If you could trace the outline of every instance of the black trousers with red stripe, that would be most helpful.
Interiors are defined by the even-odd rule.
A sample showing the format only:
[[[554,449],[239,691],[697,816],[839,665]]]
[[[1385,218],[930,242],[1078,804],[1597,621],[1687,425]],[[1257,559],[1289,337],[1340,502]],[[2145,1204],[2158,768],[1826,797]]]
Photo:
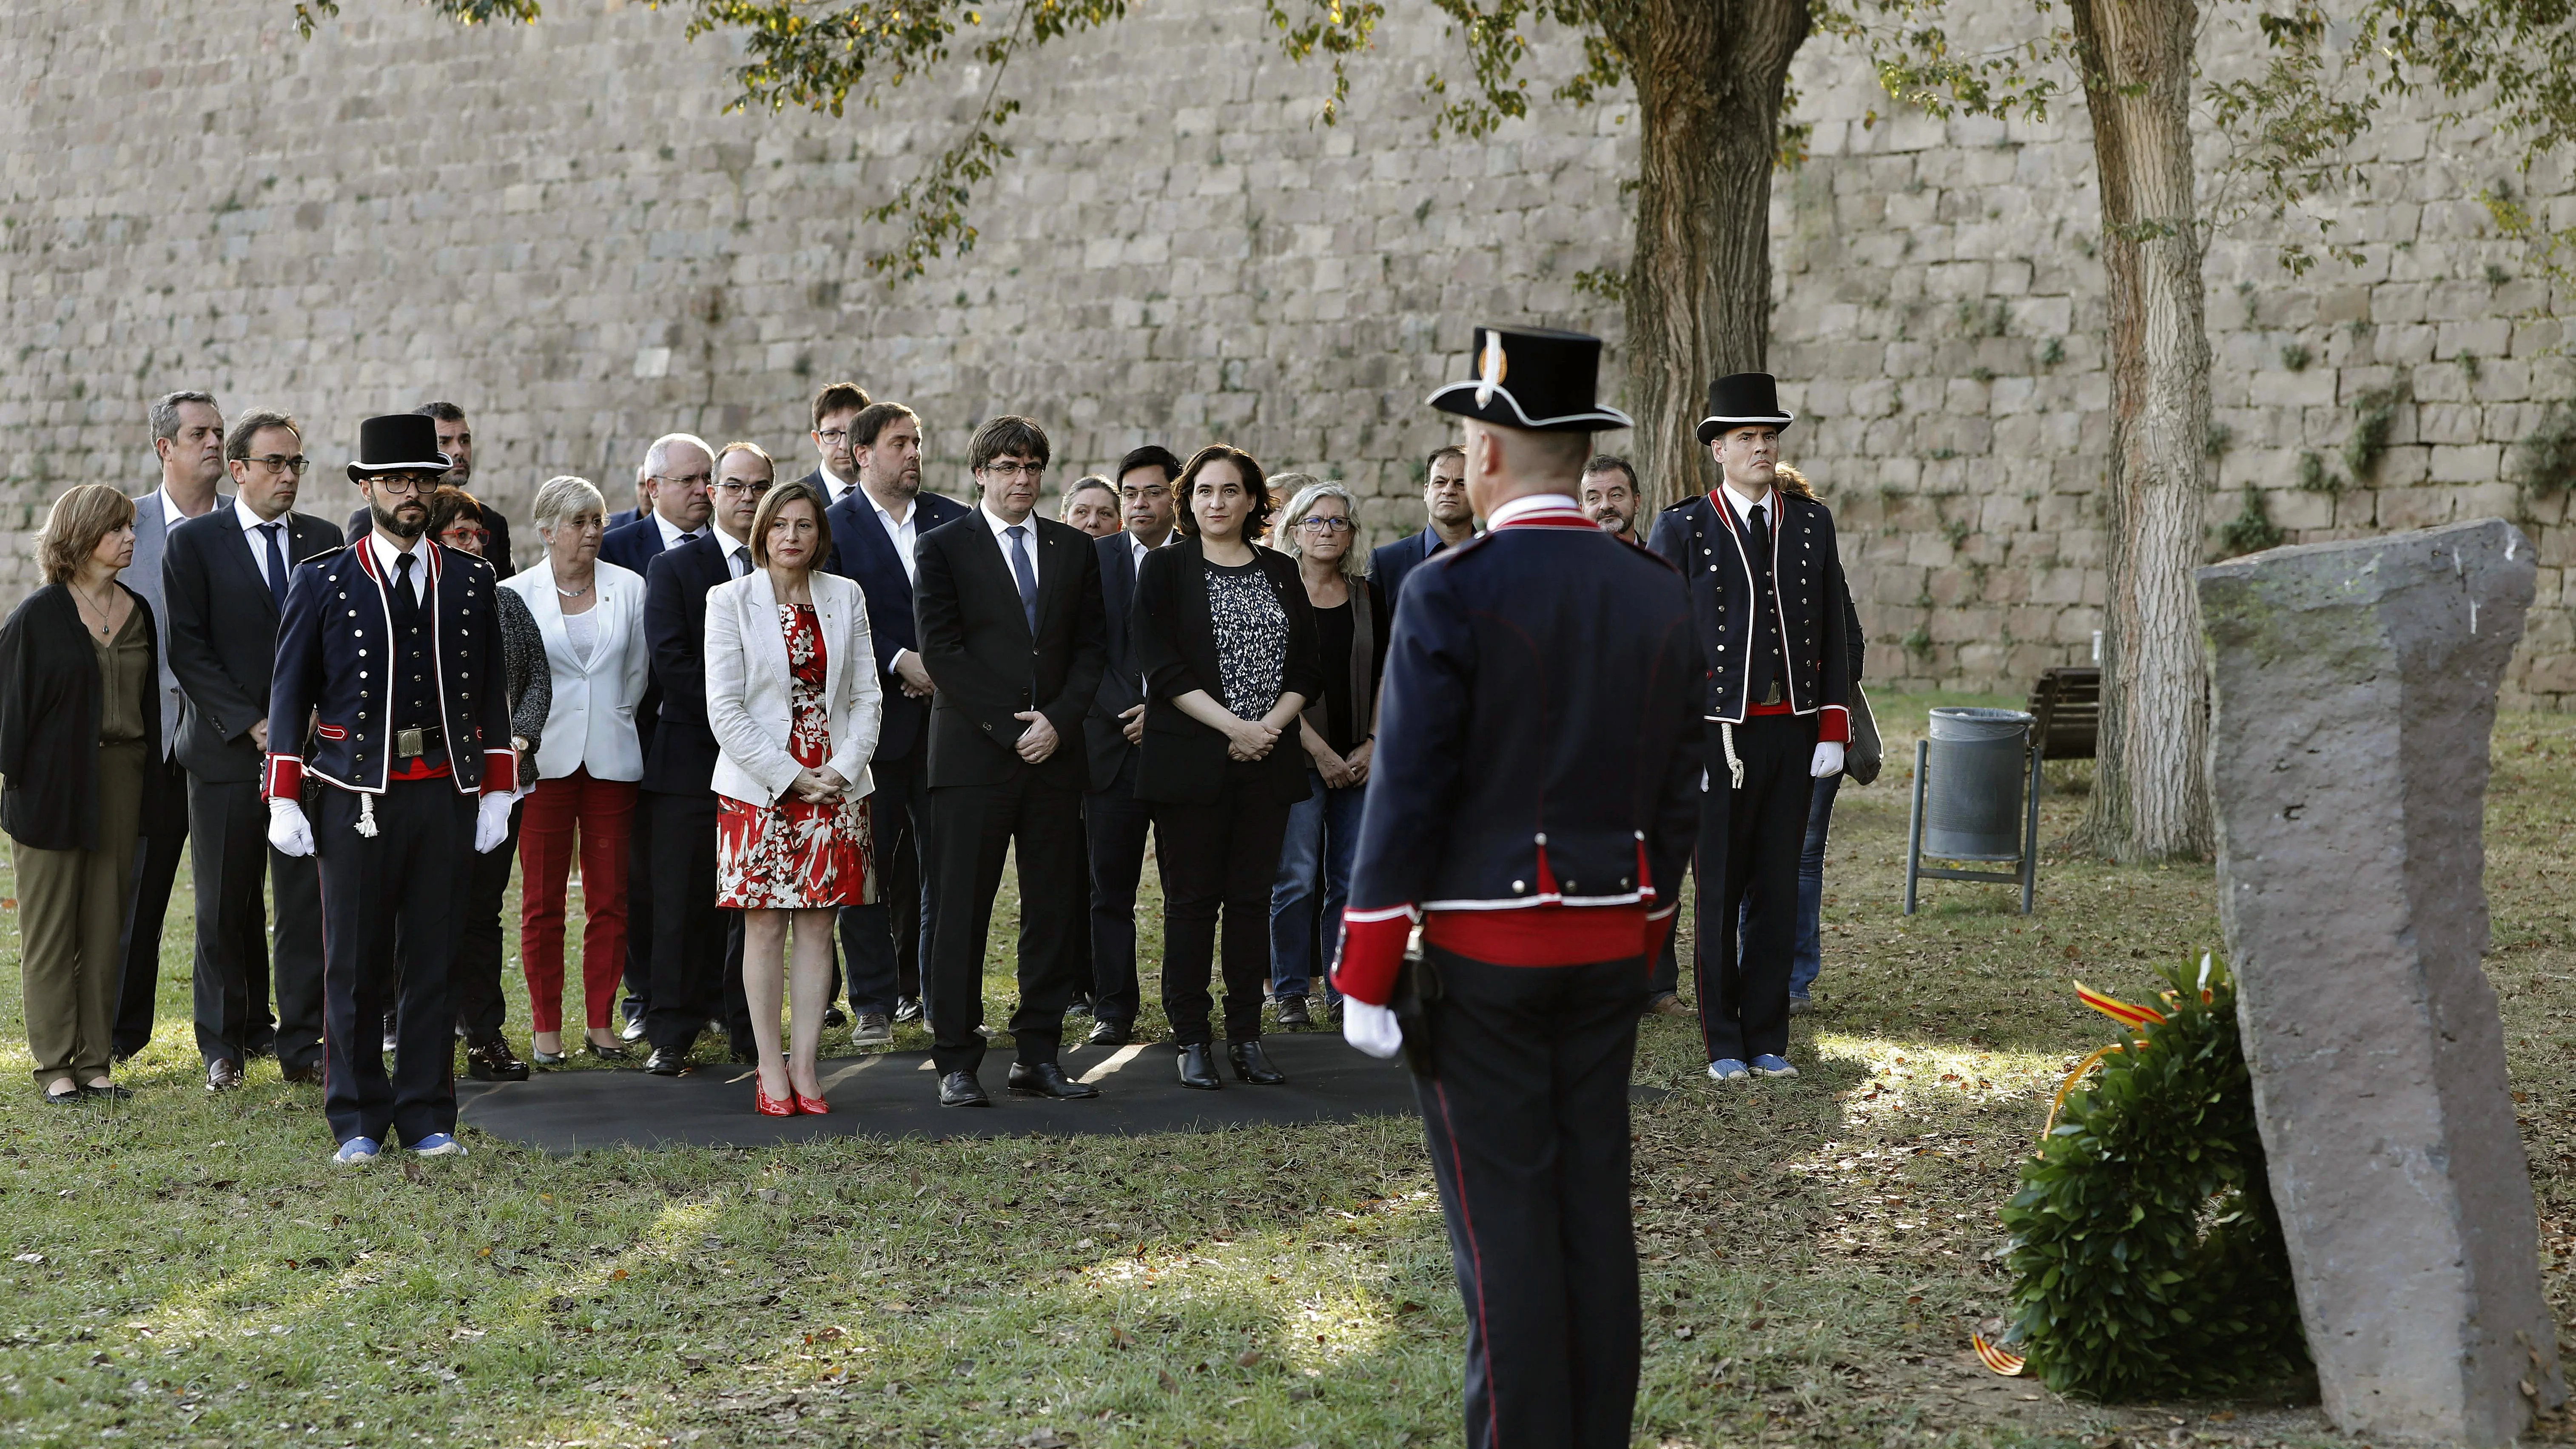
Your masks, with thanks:
[[[1644,957],[1560,967],[1498,966],[1428,947],[1444,992],[1429,1008],[1437,1075],[1415,1080],[1466,1314],[1465,1423],[1468,1449],[1626,1449],[1639,1372],[1640,1310],[1630,1199],[1629,1076],[1650,964]]]
[[[1785,1055],[1789,1041],[1788,984],[1795,953],[1798,871],[1815,784],[1810,774],[1820,727],[1816,715],[1753,716],[1734,727],[1734,751],[1746,769],[1744,786],[1732,790],[1718,723],[1707,724],[1707,777],[1696,871],[1697,990],[1707,1058],[1749,1060],[1762,1054]],[[1756,904],[1748,917],[1740,910],[1749,895]],[[1747,920],[1743,940],[1738,940],[1739,917]]]
[[[326,785],[311,824],[316,843],[323,915],[325,1113],[338,1143],[365,1136],[383,1145],[416,1144],[429,1134],[453,1132],[457,1111],[453,1077],[454,1013],[449,973],[471,861],[476,801],[447,778],[393,782],[374,802],[375,836],[360,834],[361,795]],[[382,1023],[388,1008],[395,1008],[398,1049],[390,1076],[382,1059]]]

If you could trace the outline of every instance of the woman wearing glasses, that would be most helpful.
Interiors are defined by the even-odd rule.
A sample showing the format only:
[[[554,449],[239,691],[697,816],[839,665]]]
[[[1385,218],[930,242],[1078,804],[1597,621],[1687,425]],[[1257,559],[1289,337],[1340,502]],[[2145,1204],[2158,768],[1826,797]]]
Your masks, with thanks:
[[[1148,554],[1139,568],[1131,630],[1134,659],[1148,690],[1135,795],[1152,809],[1166,900],[1163,1003],[1178,1052],[1183,1086],[1216,1090],[1208,982],[1222,915],[1223,1016],[1230,1063],[1240,1080],[1261,1086],[1285,1082],[1260,1047],[1261,1016],[1269,965],[1268,910],[1289,808],[1309,794],[1305,756],[1284,735],[1323,689],[1312,611],[1294,563],[1250,541],[1273,513],[1273,498],[1258,462],[1239,449],[1211,444],[1189,460],[1176,487],[1183,504],[1181,541]]]
[[[1271,985],[1283,1028],[1310,1025],[1308,985],[1320,968],[1329,1016],[1338,1012],[1340,995],[1330,986],[1331,968],[1338,961],[1341,916],[1348,894],[1374,744],[1377,688],[1386,656],[1392,611],[1366,570],[1367,554],[1356,545],[1356,497],[1344,486],[1301,473],[1279,475],[1272,484],[1291,495],[1279,532],[1298,572],[1316,624],[1323,696],[1308,700],[1295,728],[1308,779],[1308,796],[1290,808],[1271,899]]]

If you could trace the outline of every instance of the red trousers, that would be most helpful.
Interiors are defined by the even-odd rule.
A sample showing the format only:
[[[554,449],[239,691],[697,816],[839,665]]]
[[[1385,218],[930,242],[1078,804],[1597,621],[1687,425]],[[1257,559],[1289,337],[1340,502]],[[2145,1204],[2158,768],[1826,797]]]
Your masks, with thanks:
[[[567,879],[577,835],[586,919],[582,948],[582,980],[588,1026],[608,1028],[623,970],[628,926],[628,874],[630,827],[638,789],[635,782],[601,781],[578,769],[571,776],[541,780],[523,806],[520,852],[523,900],[520,936],[523,968],[529,990],[531,1025],[536,1032],[561,1031],[564,986]]]

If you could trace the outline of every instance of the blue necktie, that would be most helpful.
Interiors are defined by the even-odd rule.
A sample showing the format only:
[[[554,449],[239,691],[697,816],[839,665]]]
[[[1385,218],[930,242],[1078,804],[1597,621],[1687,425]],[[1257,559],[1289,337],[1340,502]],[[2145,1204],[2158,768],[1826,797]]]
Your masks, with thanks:
[[[287,592],[286,565],[280,541],[283,524],[279,522],[270,522],[258,526],[265,538],[266,567],[267,579],[273,600],[282,614]]]
[[[1025,539],[1026,529],[1021,525],[1011,525],[1004,530],[1011,540],[1012,562],[1028,625],[1033,637],[1036,631],[1037,585],[1032,561],[1027,551]]]

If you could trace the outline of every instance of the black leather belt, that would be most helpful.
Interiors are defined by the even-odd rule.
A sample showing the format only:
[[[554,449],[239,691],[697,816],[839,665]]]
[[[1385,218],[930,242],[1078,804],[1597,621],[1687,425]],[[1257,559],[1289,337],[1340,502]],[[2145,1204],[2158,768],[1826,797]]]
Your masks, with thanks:
[[[444,748],[443,727],[432,726],[423,728],[396,730],[395,752],[396,758],[416,758]]]

